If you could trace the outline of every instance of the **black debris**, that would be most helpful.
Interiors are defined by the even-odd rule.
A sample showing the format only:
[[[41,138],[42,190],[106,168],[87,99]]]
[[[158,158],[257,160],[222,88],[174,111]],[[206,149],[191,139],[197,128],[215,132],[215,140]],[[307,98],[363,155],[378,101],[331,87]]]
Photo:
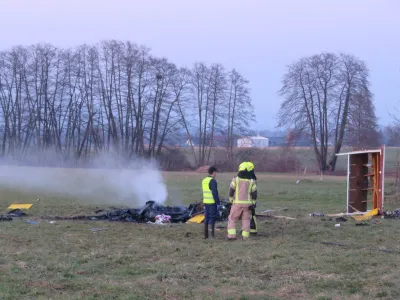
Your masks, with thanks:
[[[7,214],[7,216],[14,217],[21,217],[26,216],[26,213],[25,213],[19,209],[12,209],[14,210],[10,210]]]
[[[3,221],[12,221],[13,220],[12,217],[5,215],[0,215],[0,222]]]
[[[369,226],[370,224],[366,222],[359,222],[354,225],[358,226]]]
[[[312,217],[324,217],[325,215],[325,214],[318,212],[313,212],[315,213],[310,213],[309,216]]]
[[[395,209],[397,210],[389,211],[385,211],[383,214],[385,219],[400,219],[400,209]]]
[[[336,217],[336,222],[345,222],[348,220],[344,217],[338,217],[337,219]]]
[[[26,214],[22,211],[19,209],[12,209],[14,210],[10,210],[7,214],[3,215],[0,215],[0,221],[12,221],[13,219],[13,218],[26,216]]]
[[[140,223],[155,222],[158,215],[166,215],[170,216],[170,222],[175,223],[184,223],[194,216],[205,212],[202,202],[198,202],[190,205],[188,207],[182,206],[166,206],[153,201],[149,201],[141,208],[118,209],[114,208],[99,215],[66,217],[54,216],[46,216],[41,218],[56,220],[107,220],[117,222],[136,222]],[[227,200],[222,200],[217,221],[226,221],[229,215],[231,205]],[[102,212],[101,210],[97,210],[97,212]]]

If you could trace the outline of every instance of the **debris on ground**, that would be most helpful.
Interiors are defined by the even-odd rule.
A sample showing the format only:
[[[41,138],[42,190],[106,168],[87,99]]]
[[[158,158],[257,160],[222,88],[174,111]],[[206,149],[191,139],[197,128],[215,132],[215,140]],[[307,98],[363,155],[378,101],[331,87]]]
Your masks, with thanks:
[[[94,232],[103,231],[107,229],[105,228],[91,228],[91,231]]]
[[[35,225],[40,223],[38,221],[30,220],[26,220],[25,222],[29,224]]]
[[[148,224],[163,225],[167,223],[170,223],[171,216],[167,215],[158,215],[157,217],[156,215],[155,222],[148,221]]]
[[[277,209],[272,209],[263,211],[262,213],[268,213],[280,211],[288,211],[288,208],[275,208]]]
[[[357,226],[368,226],[371,225],[367,222],[358,222],[354,225]]]
[[[11,210],[18,209],[25,209],[29,210],[33,205],[34,204],[12,204],[7,208]]]
[[[168,221],[168,223],[185,223],[191,218],[197,215],[204,214],[204,206],[201,201],[192,204],[187,207],[183,206],[166,206],[153,201],[149,201],[141,208],[137,208],[119,209],[115,208],[104,212],[98,209],[97,212],[103,212],[103,214],[84,216],[86,215],[68,217],[54,216],[43,216],[42,219],[59,220],[107,220],[117,222],[129,222],[148,223],[148,222],[160,224]],[[231,205],[229,201],[225,200],[221,200],[221,204],[217,221],[227,221],[229,214]]]
[[[261,217],[275,219],[281,219],[292,220],[296,220],[296,218],[285,216],[274,215],[266,214],[256,214],[257,217]]]
[[[383,214],[384,218],[387,219],[400,219],[400,209],[398,209],[400,208],[396,209],[392,211],[385,211]]]
[[[13,218],[26,216],[26,214],[19,209],[13,209],[8,212],[8,213],[4,215],[0,215],[0,221],[12,221],[13,219]]]
[[[12,217],[5,215],[0,215],[0,222],[3,221],[12,221],[13,220]]]
[[[313,212],[315,213],[310,213],[309,216],[312,217],[323,217],[326,215],[320,212]]]
[[[345,222],[348,220],[344,217],[338,217],[337,219],[336,217],[336,222]]]
[[[205,218],[205,214],[203,212],[202,214],[198,214],[194,216],[187,221],[187,223],[191,223],[200,224],[204,222]]]
[[[21,209],[14,209],[10,210],[7,214],[7,216],[14,217],[21,217],[26,216],[26,212],[25,214]]]

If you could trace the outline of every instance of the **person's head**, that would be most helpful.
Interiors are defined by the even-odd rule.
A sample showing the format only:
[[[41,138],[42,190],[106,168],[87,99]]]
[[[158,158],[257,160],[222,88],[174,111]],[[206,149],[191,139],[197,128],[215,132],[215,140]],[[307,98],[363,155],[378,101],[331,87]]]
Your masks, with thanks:
[[[211,177],[215,178],[216,174],[218,171],[218,169],[216,167],[212,166],[208,169],[208,173]]]

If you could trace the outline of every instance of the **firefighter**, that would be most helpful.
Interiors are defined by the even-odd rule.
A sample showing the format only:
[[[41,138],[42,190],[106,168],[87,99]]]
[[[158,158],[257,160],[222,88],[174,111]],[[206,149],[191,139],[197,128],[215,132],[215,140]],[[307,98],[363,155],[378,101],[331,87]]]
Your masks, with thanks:
[[[205,239],[209,239],[209,225],[211,225],[211,235],[213,239],[215,236],[215,224],[218,212],[218,208],[220,203],[218,192],[217,182],[215,178],[218,170],[213,166],[208,169],[208,176],[202,180],[203,202],[205,209],[204,229],[204,233]]]
[[[256,213],[255,211],[256,207],[256,201],[253,201],[253,205],[251,210],[252,218],[251,216],[250,229],[250,234],[255,235],[257,234],[257,230]],[[247,169],[249,172],[252,179],[256,182],[257,180],[257,178],[254,171],[255,168],[253,163],[251,162],[247,162]]]
[[[247,163],[242,163],[239,167],[239,172],[237,176],[232,179],[229,190],[229,199],[232,204],[228,221],[228,233],[227,240],[236,240],[236,223],[240,218],[242,221],[242,239],[246,239],[250,236],[250,231],[251,209],[257,198],[257,194],[256,183],[254,179],[252,179],[251,173],[247,169]]]

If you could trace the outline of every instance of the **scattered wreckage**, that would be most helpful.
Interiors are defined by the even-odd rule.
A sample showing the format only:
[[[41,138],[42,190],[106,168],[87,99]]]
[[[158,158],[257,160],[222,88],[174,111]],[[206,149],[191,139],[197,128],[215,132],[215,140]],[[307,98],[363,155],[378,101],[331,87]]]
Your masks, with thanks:
[[[193,203],[187,207],[183,206],[166,206],[153,201],[148,201],[142,208],[128,209],[115,209],[106,211],[102,214],[87,216],[63,217],[54,217],[55,220],[105,220],[122,222],[153,223],[162,223],[166,222],[175,223],[185,223],[193,218],[197,216],[204,216],[204,206],[201,202]],[[228,201],[223,200],[220,207],[217,221],[224,221],[228,219],[231,205]],[[196,223],[201,223],[204,218],[196,218]],[[97,214],[104,211],[96,211]]]
[[[187,207],[183,206],[166,206],[154,201],[148,201],[142,208],[115,208],[108,210],[97,210],[95,215],[63,216],[42,216],[41,219],[52,220],[108,220],[114,222],[154,223],[158,224],[165,223],[185,223],[192,220],[195,223],[202,223],[204,219],[204,206],[201,201],[192,204]],[[222,199],[217,221],[227,221],[230,212],[231,202]],[[6,215],[0,215],[0,221],[12,221],[13,218],[26,216],[26,214],[19,209],[10,210]]]
[[[4,215],[0,215],[0,221],[11,221],[16,217],[21,217],[26,216],[26,213],[25,213],[19,209],[13,209],[8,212],[8,213]]]
[[[356,221],[356,226],[362,226],[372,224],[382,224],[377,220],[377,218],[397,220],[400,220],[400,208],[393,210],[389,210],[383,211],[382,215],[378,215],[377,208],[367,212],[350,213],[350,214],[345,213],[333,214],[326,214],[319,212],[315,212],[308,214],[311,217],[321,217],[321,220],[326,220],[325,217],[330,217],[329,221],[332,220],[332,217],[337,217],[336,220],[338,222],[343,222],[347,221],[346,217],[350,217]],[[370,223],[366,222],[369,221]]]
[[[396,209],[392,211],[387,210],[389,211],[384,211],[383,217],[386,219],[400,219],[400,209]]]

